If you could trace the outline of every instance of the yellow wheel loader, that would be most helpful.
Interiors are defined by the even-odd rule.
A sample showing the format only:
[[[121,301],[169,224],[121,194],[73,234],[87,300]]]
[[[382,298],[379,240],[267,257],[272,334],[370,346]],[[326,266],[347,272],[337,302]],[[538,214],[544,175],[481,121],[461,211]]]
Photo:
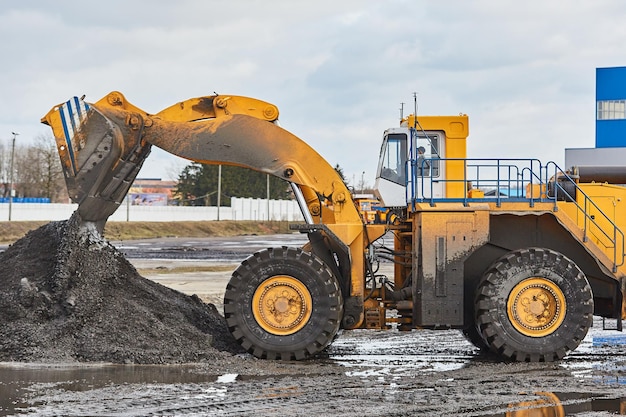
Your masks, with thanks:
[[[403,117],[399,126],[384,131],[375,189],[385,213],[373,222],[365,222],[354,198],[336,171],[312,147],[278,125],[278,108],[269,103],[247,97],[218,95],[188,99],[152,115],[129,103],[121,93],[113,92],[93,104],[76,97],[54,107],[41,121],[53,129],[71,200],[79,204],[77,212],[84,224],[102,231],[109,216],[119,207],[153,145],[194,162],[242,166],[273,175],[288,182],[302,211],[304,223],[293,228],[308,235],[309,241],[303,248],[273,247],[251,255],[235,270],[225,291],[224,314],[231,333],[247,351],[260,358],[292,360],[311,358],[330,344],[340,329],[460,329],[473,344],[508,361],[555,361],[577,347],[586,335],[594,314],[614,320],[621,331],[624,287],[624,240],[626,188],[605,182],[606,176],[626,184],[626,170],[621,167],[574,167],[567,170],[532,159],[468,159],[465,151],[470,126],[467,115]],[[393,262],[393,277],[377,273],[379,262]],[[385,245],[386,236],[393,236],[393,246]]]

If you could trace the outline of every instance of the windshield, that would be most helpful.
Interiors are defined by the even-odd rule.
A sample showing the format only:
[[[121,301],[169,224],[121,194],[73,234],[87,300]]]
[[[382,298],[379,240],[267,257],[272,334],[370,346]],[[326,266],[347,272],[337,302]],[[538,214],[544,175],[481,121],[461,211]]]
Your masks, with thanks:
[[[406,185],[406,173],[407,149],[407,138],[406,134],[389,134],[385,139],[383,143],[383,148],[381,151],[380,172],[379,177],[402,185]]]

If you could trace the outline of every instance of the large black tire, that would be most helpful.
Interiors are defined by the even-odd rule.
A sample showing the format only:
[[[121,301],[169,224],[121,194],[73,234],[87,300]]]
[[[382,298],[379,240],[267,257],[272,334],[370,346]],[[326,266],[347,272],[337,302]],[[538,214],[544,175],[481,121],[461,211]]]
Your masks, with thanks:
[[[314,356],[325,348],[333,339],[337,333],[343,316],[343,298],[337,280],[329,268],[315,255],[297,248],[272,248],[257,252],[244,261],[234,272],[227,287],[224,299],[224,314],[230,331],[237,341],[250,353],[259,358],[290,360],[301,360]]]
[[[462,333],[466,339],[483,353],[491,351],[490,350],[489,346],[483,338],[475,322],[475,310],[474,299],[475,293],[480,277],[473,279],[469,279],[465,281],[465,289],[464,287],[465,297],[464,304],[465,310],[464,314],[466,318],[466,327],[462,328]],[[471,322],[468,321],[471,317]]]
[[[508,360],[535,362],[560,360],[570,351],[575,349],[585,337],[593,319],[593,297],[591,288],[584,274],[575,263],[560,253],[544,248],[529,248],[511,252],[498,260],[486,271],[477,289],[475,303],[476,325],[483,339],[494,353]]]

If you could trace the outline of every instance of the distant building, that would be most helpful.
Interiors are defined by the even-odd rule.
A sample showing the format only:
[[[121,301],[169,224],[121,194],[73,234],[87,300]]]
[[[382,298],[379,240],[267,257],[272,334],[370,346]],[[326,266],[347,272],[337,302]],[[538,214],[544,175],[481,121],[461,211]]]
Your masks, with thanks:
[[[173,191],[178,182],[174,181],[165,181],[159,178],[137,178],[133,183],[128,193],[131,205],[144,205],[163,206],[168,205],[173,198]]]
[[[596,148],[619,147],[626,147],[626,67],[615,67],[611,68],[596,68]]]
[[[574,148],[565,150],[565,170],[575,166],[623,166],[626,159],[626,67],[610,67],[608,68],[596,68],[596,127],[595,148]]]

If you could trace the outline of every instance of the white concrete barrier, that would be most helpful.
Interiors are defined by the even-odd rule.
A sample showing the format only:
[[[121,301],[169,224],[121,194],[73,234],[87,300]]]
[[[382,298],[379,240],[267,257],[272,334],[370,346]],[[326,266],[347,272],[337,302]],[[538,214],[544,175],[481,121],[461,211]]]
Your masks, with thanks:
[[[200,207],[154,206],[148,206],[132,205],[126,202],[108,219],[112,221],[198,221],[221,220],[292,221],[303,221],[302,215],[296,202],[292,200],[274,200],[243,198],[231,198],[231,207],[219,207],[214,206]],[[65,204],[13,203],[11,211],[11,221],[52,221],[68,219],[77,208],[77,204]],[[9,203],[0,203],[0,221],[9,221]]]
[[[39,203],[14,203],[11,207],[11,221],[52,221],[68,219],[77,208],[77,204],[57,204],[51,203],[47,204]],[[0,206],[0,221],[5,221],[9,220],[9,203],[2,203]]]

